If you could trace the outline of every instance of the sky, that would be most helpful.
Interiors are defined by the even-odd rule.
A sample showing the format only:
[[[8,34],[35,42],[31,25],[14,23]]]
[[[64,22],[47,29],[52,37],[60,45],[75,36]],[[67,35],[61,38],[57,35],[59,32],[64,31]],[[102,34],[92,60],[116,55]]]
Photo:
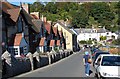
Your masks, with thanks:
[[[20,2],[23,2],[31,4],[35,2],[35,1],[40,2],[55,2],[53,1],[60,2],[86,2],[87,1],[87,2],[91,1],[89,2],[94,1],[106,1],[104,2],[108,1],[106,2],[110,1],[114,1],[112,2],[116,1],[120,1],[119,0],[6,0],[12,4],[16,5],[20,5]]]
[[[6,0],[9,2],[15,5],[20,5],[20,2],[23,2],[31,4],[35,2],[35,1],[39,2],[38,1],[44,2],[48,2],[52,0]]]

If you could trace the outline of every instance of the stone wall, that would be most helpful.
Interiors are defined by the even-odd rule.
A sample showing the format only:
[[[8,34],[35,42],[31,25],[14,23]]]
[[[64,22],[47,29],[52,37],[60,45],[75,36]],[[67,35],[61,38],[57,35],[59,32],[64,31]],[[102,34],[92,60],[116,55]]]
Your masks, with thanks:
[[[8,52],[4,52],[6,53],[2,56],[3,72],[2,77],[5,78],[7,78],[15,76],[23,73],[28,72],[32,70],[34,70],[38,68],[41,68],[42,67],[53,63],[59,61],[59,60],[69,56],[74,53],[71,51],[61,51],[63,52],[59,52],[49,53],[51,52],[43,54],[38,54],[36,53],[32,55],[33,54],[28,54],[29,57],[25,57],[15,58],[14,56],[10,55],[10,53]],[[5,61],[8,60],[9,60],[9,62]],[[6,56],[7,55],[9,56]]]
[[[111,48],[101,47],[100,49],[104,51],[108,51],[112,54],[120,54],[120,48]]]

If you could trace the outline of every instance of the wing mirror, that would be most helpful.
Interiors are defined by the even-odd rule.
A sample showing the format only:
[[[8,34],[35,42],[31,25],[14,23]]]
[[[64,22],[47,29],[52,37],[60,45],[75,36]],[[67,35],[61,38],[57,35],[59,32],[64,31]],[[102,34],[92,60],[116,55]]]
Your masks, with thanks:
[[[95,65],[98,65],[98,63],[95,63]]]

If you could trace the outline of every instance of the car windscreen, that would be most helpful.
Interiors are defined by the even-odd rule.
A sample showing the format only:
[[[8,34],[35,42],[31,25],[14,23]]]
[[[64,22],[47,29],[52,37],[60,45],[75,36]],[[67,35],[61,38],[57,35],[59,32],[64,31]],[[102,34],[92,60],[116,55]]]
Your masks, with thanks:
[[[98,52],[97,54],[96,52],[95,59],[97,59],[97,57],[101,54],[109,54],[109,52]]]
[[[120,66],[120,56],[104,56],[102,60],[102,61],[101,65],[104,66]]]

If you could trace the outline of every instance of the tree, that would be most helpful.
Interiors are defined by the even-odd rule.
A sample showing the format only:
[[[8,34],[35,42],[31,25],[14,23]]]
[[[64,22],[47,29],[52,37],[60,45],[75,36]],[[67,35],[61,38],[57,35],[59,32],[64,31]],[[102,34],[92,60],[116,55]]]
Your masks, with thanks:
[[[112,43],[116,45],[120,45],[120,39],[117,39],[112,42]]]
[[[72,17],[72,25],[75,26],[76,25],[78,27],[85,28],[88,24],[88,16],[85,11],[82,11],[80,10],[76,12]]]
[[[55,3],[51,2],[50,2],[46,4],[45,9],[47,11],[52,14],[56,14],[57,12],[57,7]]]
[[[98,21],[98,23],[102,26],[106,26],[108,29],[112,23],[112,21],[115,17],[114,13],[112,11],[111,13],[110,7],[107,3],[103,2],[99,2],[97,3],[92,3],[91,8],[90,14],[93,18],[94,16],[94,19]]]
[[[100,40],[102,41],[107,39],[107,37],[105,36],[100,36]]]
[[[79,41],[80,44],[86,44],[88,43],[84,40]]]
[[[44,10],[44,5],[42,3],[38,2],[34,2],[33,4],[30,4],[30,12],[38,12],[42,13]]]

